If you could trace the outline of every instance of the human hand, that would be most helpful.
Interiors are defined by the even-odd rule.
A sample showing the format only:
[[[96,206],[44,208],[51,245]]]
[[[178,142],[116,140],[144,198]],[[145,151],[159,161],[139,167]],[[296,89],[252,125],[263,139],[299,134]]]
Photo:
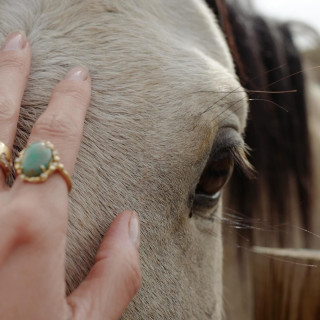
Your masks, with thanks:
[[[118,319],[139,288],[141,281],[138,247],[139,243],[139,224],[137,216],[134,212],[124,212],[116,218],[103,240],[97,254],[95,263],[88,276],[70,296],[66,297],[65,290],[65,252],[68,210],[68,192],[66,183],[60,174],[55,173],[43,183],[36,184],[24,182],[18,177],[11,189],[5,185],[4,171],[0,169],[0,319],[61,320]],[[53,91],[47,110],[42,114],[35,124],[30,135],[29,142],[40,141],[51,141],[59,153],[64,167],[71,175],[73,170],[81,140],[84,120],[90,99],[91,89],[91,80],[86,69],[78,67],[69,72]],[[20,106],[30,69],[31,59],[31,46],[22,33],[11,33],[0,51],[0,140],[11,150],[15,136]]]

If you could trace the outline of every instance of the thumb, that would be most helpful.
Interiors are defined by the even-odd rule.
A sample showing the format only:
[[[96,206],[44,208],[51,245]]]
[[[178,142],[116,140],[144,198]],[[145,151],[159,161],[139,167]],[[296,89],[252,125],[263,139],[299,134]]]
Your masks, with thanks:
[[[72,294],[67,298],[67,302],[72,309],[73,319],[80,320],[94,319],[97,320],[103,319],[114,320],[118,319],[137,292],[141,285],[141,275],[138,249],[140,235],[139,222],[137,214],[126,210],[115,219],[103,240],[97,254],[95,263],[88,276]]]

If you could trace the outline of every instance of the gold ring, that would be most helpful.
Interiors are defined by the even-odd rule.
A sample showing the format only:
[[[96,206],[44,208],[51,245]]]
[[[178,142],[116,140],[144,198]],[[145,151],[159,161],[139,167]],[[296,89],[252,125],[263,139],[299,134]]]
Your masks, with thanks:
[[[54,148],[53,144],[48,141],[42,141],[36,142],[30,144],[24,149],[19,153],[19,157],[15,161],[15,168],[16,172],[20,177],[23,181],[34,183],[41,183],[46,181],[50,175],[56,172],[60,174],[65,181],[70,192],[72,188],[72,181],[70,176],[64,168],[63,164],[60,162],[60,158],[58,152]]]
[[[11,152],[7,146],[2,142],[0,142],[0,166],[4,173],[5,177],[6,178],[7,178],[11,170],[12,157]]]

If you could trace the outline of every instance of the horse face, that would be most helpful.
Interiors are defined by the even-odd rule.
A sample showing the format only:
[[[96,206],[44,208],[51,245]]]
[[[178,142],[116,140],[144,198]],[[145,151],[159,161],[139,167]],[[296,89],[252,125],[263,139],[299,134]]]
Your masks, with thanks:
[[[92,102],[87,118],[83,140],[74,176],[74,190],[70,196],[70,219],[67,250],[67,282],[69,291],[73,290],[85,276],[92,264],[99,242],[117,212],[127,209],[137,210],[141,220],[141,254],[144,285],[122,319],[220,319],[222,302],[222,244],[220,223],[221,205],[218,188],[210,200],[199,197],[197,186],[209,159],[218,155],[225,145],[239,144],[246,119],[246,97],[236,79],[231,57],[223,36],[211,12],[201,1],[190,0],[182,2],[177,0],[115,1],[81,1],[69,0],[59,4],[45,0],[29,1],[13,9],[9,0],[1,3],[1,15],[2,36],[11,29],[23,29],[13,17],[19,16],[33,47],[32,73],[22,106],[23,127],[19,127],[16,145],[20,149],[25,143],[28,132],[37,116],[43,111],[55,82],[73,65],[82,64],[89,68],[93,82]]]

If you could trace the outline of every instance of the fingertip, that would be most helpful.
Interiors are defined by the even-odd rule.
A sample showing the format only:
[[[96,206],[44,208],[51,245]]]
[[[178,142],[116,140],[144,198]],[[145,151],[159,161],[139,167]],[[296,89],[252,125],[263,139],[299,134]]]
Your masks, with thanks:
[[[111,319],[118,319],[141,287],[142,281],[139,253],[135,242],[137,237],[138,217],[136,213],[132,211],[124,211],[116,217],[109,230],[103,240],[98,251],[95,263],[87,278],[79,287],[68,299],[70,305],[72,304],[76,314],[83,314],[83,319],[88,318],[88,310],[83,309],[83,305],[88,304],[92,307],[90,314],[98,315],[103,319],[108,316]]]
[[[104,238],[109,238],[109,242],[111,238],[125,238],[138,249],[140,244],[140,224],[138,214],[134,211],[127,210],[122,212],[115,218],[110,227],[107,233]]]
[[[131,240],[136,247],[138,249],[139,249],[140,243],[140,224],[138,216],[136,212],[134,211],[133,211],[130,218],[128,227],[129,229],[129,236]]]
[[[0,49],[2,51],[16,51],[23,50],[26,46],[28,41],[27,40],[25,33],[22,31],[16,31],[9,33],[6,38]]]
[[[96,263],[102,260],[107,261],[110,269],[112,264],[116,267],[117,264],[124,266],[122,269],[124,279],[127,279],[127,283],[126,287],[129,288],[130,295],[133,297],[139,289],[142,281],[139,250],[138,252],[140,240],[140,225],[137,213],[134,211],[127,210],[120,213],[114,220],[104,238],[97,253],[96,259]],[[109,261],[109,257],[113,257],[112,262]]]
[[[68,71],[63,80],[84,81],[85,81],[89,79],[89,72],[87,68],[82,66],[78,66]]]

